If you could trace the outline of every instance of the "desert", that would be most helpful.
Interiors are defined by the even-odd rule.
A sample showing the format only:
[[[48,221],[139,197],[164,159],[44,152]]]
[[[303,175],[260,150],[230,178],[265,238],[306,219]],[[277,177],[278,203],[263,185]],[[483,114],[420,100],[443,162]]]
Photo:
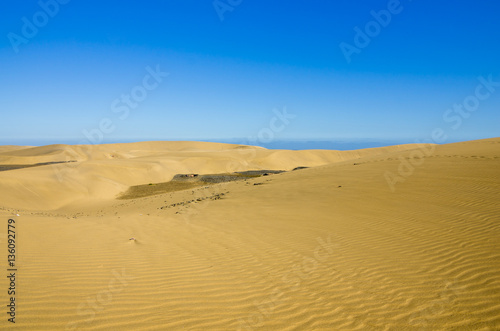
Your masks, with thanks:
[[[88,146],[56,145],[37,147],[2,147],[0,154],[0,215],[5,225],[9,219],[15,220],[16,244],[16,318],[23,321],[8,329],[67,330],[107,330],[130,329],[153,330],[298,330],[497,329],[500,324],[499,240],[500,138],[432,146],[433,153],[418,160],[410,159],[422,146],[411,144],[351,151],[307,150],[303,151],[271,150],[259,147],[214,143],[186,142],[150,142]],[[385,172],[397,173],[403,159],[414,164],[413,173],[391,188]],[[9,302],[7,291],[3,291],[4,308]],[[8,240],[4,231],[2,246]]]
[[[211,0],[207,1],[101,1],[33,0],[4,2],[0,15],[0,216],[0,330],[13,330],[322,331],[372,331],[500,330],[500,1],[424,1],[402,0],[318,1]]]

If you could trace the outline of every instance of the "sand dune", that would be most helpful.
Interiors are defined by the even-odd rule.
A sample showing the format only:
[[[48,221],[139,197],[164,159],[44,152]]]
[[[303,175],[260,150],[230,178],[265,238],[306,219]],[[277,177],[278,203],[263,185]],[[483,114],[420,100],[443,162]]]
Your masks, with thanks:
[[[8,145],[3,145],[1,146],[0,147],[0,153],[7,152],[11,151],[25,149],[25,148],[29,148],[32,146],[26,146]]]
[[[359,158],[365,155],[376,155],[391,151],[405,150],[415,148],[413,145],[394,146],[381,149],[370,149],[359,151],[277,151],[256,147],[216,143],[196,142],[139,142],[141,143],[98,145],[54,145],[10,150],[0,153],[0,164],[11,165],[28,165],[47,162],[63,162],[38,167],[19,169],[0,173],[0,196],[4,205],[12,208],[43,209],[55,209],[74,202],[91,201],[98,199],[113,199],[129,186],[142,184],[169,181],[176,173],[215,173],[241,171],[257,169],[290,170],[298,166],[317,166],[339,161]]]
[[[0,214],[4,221],[18,212],[19,270],[18,319],[14,329],[59,330],[412,330],[500,330],[500,148],[500,138],[445,145],[406,145],[355,151],[288,151],[220,144],[181,142],[158,142],[89,146],[56,145],[21,149],[0,149],[0,164],[26,164],[75,160],[79,162],[20,169],[0,172]],[[288,170],[284,173],[126,200],[114,199],[132,185],[166,182],[179,173],[210,174],[254,169]],[[290,172],[299,165],[311,168]]]

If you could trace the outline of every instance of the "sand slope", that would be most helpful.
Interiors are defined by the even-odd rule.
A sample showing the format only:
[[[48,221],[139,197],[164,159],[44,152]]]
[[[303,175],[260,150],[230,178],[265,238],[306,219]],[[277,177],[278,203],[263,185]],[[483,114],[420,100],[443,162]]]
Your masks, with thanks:
[[[5,189],[17,189],[16,183],[36,181],[30,189],[39,195],[44,189],[49,198],[38,197],[48,203],[60,194],[52,190],[55,177],[42,167],[0,172],[1,198],[11,203],[0,215],[5,220],[18,210],[19,252],[19,313],[16,328],[44,330],[119,330],[126,329],[161,330],[495,330],[500,328],[500,148],[499,138],[438,146],[409,146],[349,152],[306,151],[302,152],[255,150],[252,156],[238,153],[239,146],[192,146],[188,143],[175,150],[159,143],[132,151],[120,147],[99,146],[98,160],[87,160],[74,169],[75,187],[63,181],[66,206],[53,211],[46,205],[38,208],[35,195],[23,202],[17,197],[27,193],[21,189],[10,198]],[[241,167],[291,168],[302,165],[316,167],[246,181],[226,183],[132,200],[113,200],[107,195],[141,180],[168,179],[170,175],[159,175],[165,168],[177,172],[213,172],[226,167],[228,160],[236,160]],[[84,189],[96,189],[85,199],[75,199],[66,195],[81,196]],[[105,159],[104,153],[121,153],[122,159]],[[400,178],[394,185],[387,182],[388,173]],[[93,176],[98,177],[92,186],[85,182]],[[9,157],[36,157],[11,153]],[[108,182],[112,189],[94,184]],[[8,325],[2,321],[0,327],[6,329]],[[427,156],[417,160],[420,152]]]
[[[139,142],[141,143],[98,145],[56,145],[8,150],[0,153],[0,164],[12,164],[17,165],[53,162],[69,162],[0,172],[0,198],[3,205],[13,208],[36,209],[56,209],[76,201],[93,201],[103,199],[111,199],[131,185],[169,181],[176,173],[216,173],[251,170],[255,169],[290,170],[298,166],[314,166],[323,165],[342,160],[356,159],[364,155],[374,155],[392,151],[412,149],[414,145],[395,146],[379,149],[370,149],[358,151],[290,151],[268,150],[264,148],[229,144],[198,142]]]

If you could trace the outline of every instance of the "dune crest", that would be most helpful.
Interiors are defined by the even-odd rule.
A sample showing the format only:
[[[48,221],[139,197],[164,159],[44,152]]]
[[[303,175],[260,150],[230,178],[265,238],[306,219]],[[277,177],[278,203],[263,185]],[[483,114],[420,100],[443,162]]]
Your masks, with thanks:
[[[3,206],[12,208],[29,209],[56,209],[73,202],[92,201],[99,199],[113,199],[128,187],[142,184],[168,181],[177,173],[198,173],[203,174],[265,169],[278,170],[290,170],[299,166],[311,167],[396,151],[412,149],[415,145],[405,145],[354,151],[337,151],[315,150],[301,151],[269,150],[260,147],[218,143],[177,141],[153,141],[147,142],[95,145],[53,145],[15,149],[10,147],[0,153],[0,165],[29,165],[51,162],[61,162],[44,166],[0,172],[0,192]]]

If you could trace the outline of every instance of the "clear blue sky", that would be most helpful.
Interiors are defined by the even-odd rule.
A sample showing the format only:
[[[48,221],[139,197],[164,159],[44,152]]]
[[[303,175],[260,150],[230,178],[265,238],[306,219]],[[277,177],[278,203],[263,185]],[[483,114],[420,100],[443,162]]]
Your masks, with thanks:
[[[500,83],[500,1],[438,1],[424,0],[378,1],[326,0],[291,1],[247,0],[219,0],[216,9],[212,0],[140,1],[47,0],[37,1],[6,1],[0,14],[0,86],[1,92],[0,144],[82,142],[86,140],[84,129],[98,142],[153,140],[220,140],[261,136],[268,140],[270,132],[275,140],[380,140],[403,142],[430,138],[434,129],[441,128],[447,135],[446,142],[500,136],[500,86],[481,89],[479,105],[473,102],[480,75]],[[469,99],[474,110],[461,114],[446,110]],[[147,67],[169,73],[159,83],[149,76]],[[287,112],[296,116],[284,121],[272,119],[286,107]],[[382,15],[378,24],[371,12],[387,11],[391,18]],[[136,93],[131,106],[120,98]],[[368,32],[372,36],[359,37],[356,44],[357,31]],[[345,47],[358,50],[345,56]],[[143,79],[150,90],[144,90]]]

